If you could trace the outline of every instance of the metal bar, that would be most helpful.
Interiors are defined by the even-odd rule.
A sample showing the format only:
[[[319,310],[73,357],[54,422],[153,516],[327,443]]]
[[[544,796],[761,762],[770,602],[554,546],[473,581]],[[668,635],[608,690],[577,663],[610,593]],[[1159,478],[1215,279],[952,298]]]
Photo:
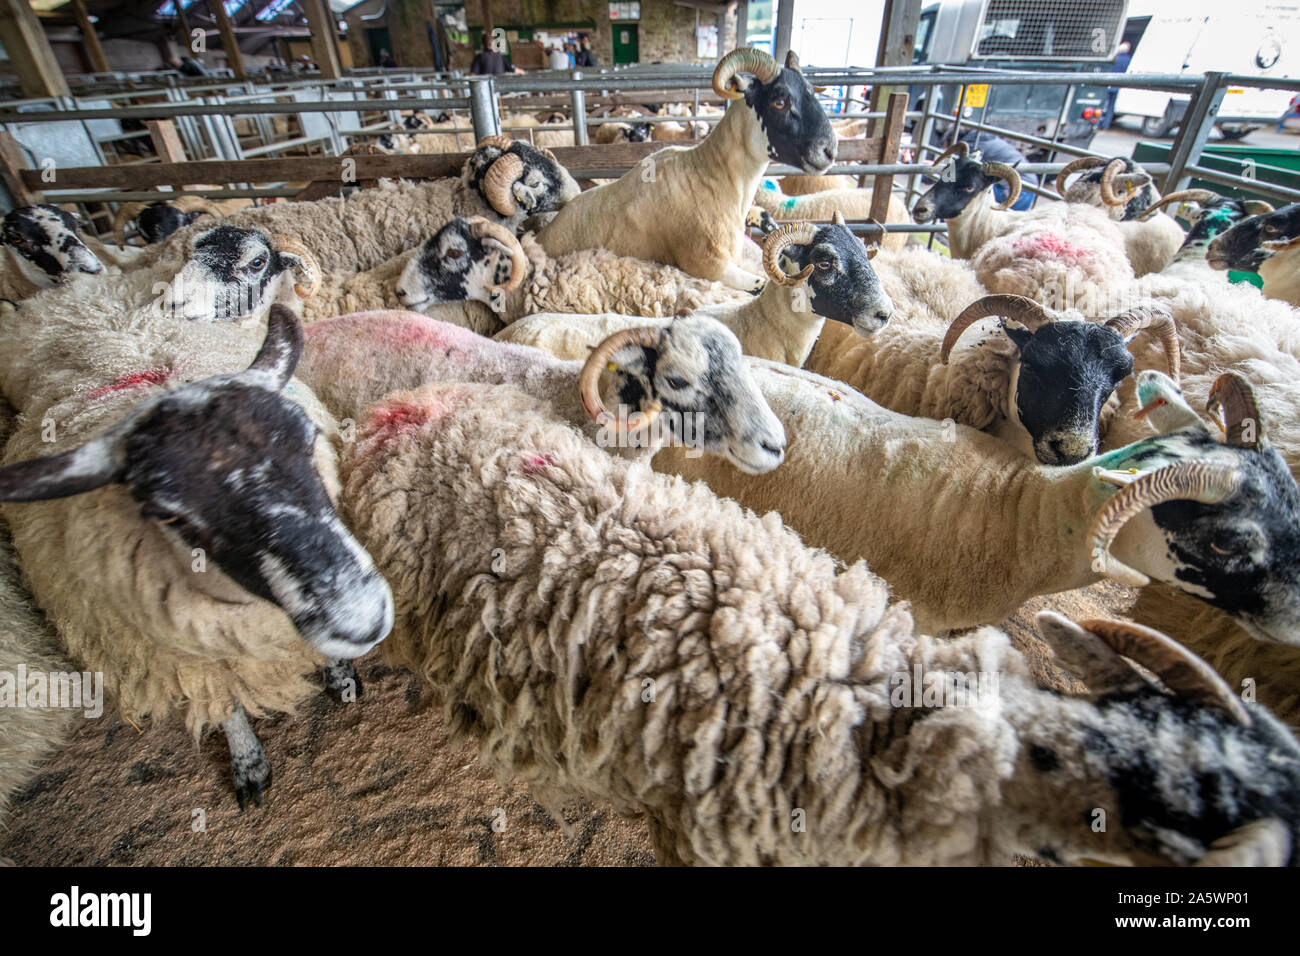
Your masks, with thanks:
[[[1201,156],[1226,91],[1225,72],[1212,71],[1206,73],[1198,91],[1191,101],[1181,123],[1179,134],[1172,145],[1169,161],[1171,167],[1162,185],[1162,191],[1166,194],[1185,187],[1190,178],[1185,173],[1184,167],[1194,159]]]
[[[470,80],[470,96],[469,105],[476,142],[486,137],[501,134],[500,117],[496,101],[493,77],[475,77]]]
[[[575,87],[570,94],[570,105],[575,141],[575,145],[582,146],[588,145],[588,130],[586,120],[585,92],[581,89]],[[574,71],[572,77],[576,82],[582,79],[582,71]]]
[[[1195,164],[1188,164],[1183,170],[1185,179],[1189,180],[1194,175],[1199,178],[1240,189],[1244,191],[1266,195],[1292,202],[1300,201],[1300,190],[1290,188],[1262,180],[1238,176],[1218,170],[1211,169]]]

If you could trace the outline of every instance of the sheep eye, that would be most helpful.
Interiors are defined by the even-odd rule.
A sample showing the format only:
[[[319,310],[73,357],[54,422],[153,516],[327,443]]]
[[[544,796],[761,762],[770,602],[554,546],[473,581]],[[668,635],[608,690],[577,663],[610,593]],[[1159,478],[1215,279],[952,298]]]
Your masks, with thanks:
[[[817,268],[822,271],[827,271],[831,269],[832,263],[828,260],[821,260],[816,263]]]
[[[787,98],[783,96],[780,96],[773,99],[771,104],[773,109],[780,110],[785,110],[788,106],[788,102]]]
[[[976,191],[977,186],[973,184],[965,187],[964,191],[968,193],[972,193]]]
[[[266,255],[260,255],[249,261],[247,268],[255,271],[259,271],[265,267],[268,260]]]
[[[1225,549],[1220,547],[1212,541],[1210,545],[1211,550],[1220,555],[1229,556],[1234,552],[1230,549]]]
[[[665,380],[665,384],[670,388],[677,390],[682,390],[689,387],[689,382],[683,378],[677,377],[667,377]]]
[[[444,259],[449,260],[457,260],[463,257],[464,251],[457,248],[453,248],[444,253]]]

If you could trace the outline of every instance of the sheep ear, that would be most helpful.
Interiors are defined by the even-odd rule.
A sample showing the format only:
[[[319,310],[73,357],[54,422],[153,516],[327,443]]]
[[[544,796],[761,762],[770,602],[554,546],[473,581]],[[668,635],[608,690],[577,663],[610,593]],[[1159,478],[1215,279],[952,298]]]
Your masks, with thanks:
[[[1034,333],[1021,326],[1002,321],[1000,324],[1003,331],[1017,348],[1017,350],[1022,351],[1030,343]]]
[[[792,49],[787,52],[785,63],[785,67],[801,74],[800,63],[798,57],[793,49]]]
[[[280,304],[273,304],[270,310],[266,338],[247,372],[270,376],[272,390],[278,391],[289,381],[301,355],[303,343],[302,327],[297,315],[289,308]]]
[[[1144,370],[1137,375],[1137,395],[1141,410],[1136,414],[1147,419],[1160,435],[1191,428],[1205,433],[1209,431],[1202,420],[1187,403],[1177,385],[1165,374],[1157,370]]]
[[[1066,671],[1084,683],[1093,695],[1137,689],[1151,684],[1099,637],[1058,613],[1050,611],[1041,611],[1034,617],[1040,635],[1051,650],[1053,659]]]
[[[66,497],[94,490],[120,479],[125,470],[124,436],[130,429],[120,424],[106,434],[76,449],[51,456],[24,461],[0,468],[0,501],[35,501]]]

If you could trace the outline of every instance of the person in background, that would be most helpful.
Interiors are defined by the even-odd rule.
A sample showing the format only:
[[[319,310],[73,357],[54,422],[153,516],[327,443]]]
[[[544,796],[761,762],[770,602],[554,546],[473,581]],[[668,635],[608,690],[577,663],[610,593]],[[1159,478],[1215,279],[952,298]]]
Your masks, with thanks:
[[[577,68],[577,47],[575,43],[571,41],[565,43],[565,52],[569,62],[569,69]]]
[[[1004,139],[987,132],[968,129],[961,132],[959,140],[968,144],[971,152],[980,151],[984,161],[1001,162],[1015,167],[1027,159],[1013,144]],[[1027,189],[1023,189],[1020,196],[1011,208],[1020,211],[1030,208],[1036,195]],[[1000,203],[1009,195],[1005,182],[1000,181],[993,186],[995,202]],[[1039,186],[1039,178],[1035,173],[1020,173],[1023,186]],[[946,142],[946,139],[941,139],[940,143]]]
[[[499,52],[493,49],[493,41],[490,34],[484,33],[482,40],[482,48],[476,55],[471,64],[469,72],[474,75],[494,75],[510,72],[504,56]]]
[[[1102,130],[1109,129],[1114,122],[1114,110],[1119,88],[1109,86],[1105,110],[1098,128]],[[1126,41],[1119,45],[1116,57],[1110,71],[1116,73],[1126,73],[1131,61],[1131,44]]]
[[[561,70],[568,69],[570,64],[569,58],[563,49],[560,41],[555,41],[549,52],[549,64],[551,69]]]
[[[397,64],[391,54],[387,49],[380,49],[379,68],[396,68]]]
[[[577,67],[594,67],[599,66],[590,45],[589,37],[584,36],[580,38],[580,46],[577,57]]]

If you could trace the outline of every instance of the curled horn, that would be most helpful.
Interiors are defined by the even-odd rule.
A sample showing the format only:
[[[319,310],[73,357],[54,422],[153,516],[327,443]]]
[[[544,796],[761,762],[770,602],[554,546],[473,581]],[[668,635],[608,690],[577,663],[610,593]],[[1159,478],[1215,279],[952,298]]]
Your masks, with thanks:
[[[1248,216],[1252,216],[1271,213],[1275,210],[1271,203],[1261,200],[1252,200],[1242,200],[1243,209]]]
[[[545,146],[537,146],[537,150],[557,165],[562,165],[553,152]]]
[[[308,248],[299,241],[283,234],[275,234],[270,237],[274,248],[278,251],[290,253],[299,256],[303,260],[309,274],[309,281],[307,285],[295,283],[293,288],[296,294],[302,299],[310,298],[318,291],[322,281],[322,270],[317,260]]]
[[[286,306],[277,303],[271,307],[268,319],[267,333],[257,355],[246,371],[250,373],[262,373],[270,376],[272,390],[278,391],[289,381],[301,356],[303,345],[303,335],[301,323],[296,313]]]
[[[840,210],[838,209],[833,211],[832,220],[832,224],[841,225],[846,225],[846,221],[844,216]]]
[[[1126,168],[1126,161],[1121,158],[1116,158],[1108,162],[1102,174],[1099,186],[1102,200],[1108,205],[1114,206],[1125,205],[1129,200],[1125,197],[1121,197],[1114,191],[1114,180],[1117,175]]]
[[[1235,493],[1241,482],[1241,474],[1231,465],[1199,460],[1176,462],[1143,475],[1121,488],[1105,502],[1095,517],[1089,535],[1091,541],[1094,571],[1129,585],[1141,587],[1149,583],[1149,577],[1110,556],[1110,547],[1126,523],[1142,511],[1162,503],[1175,500],[1191,500],[1209,504],[1221,502]]]
[[[946,332],[941,347],[940,362],[947,365],[952,348],[966,329],[979,320],[991,316],[1005,317],[1024,325],[1032,332],[1046,324],[1055,321],[1055,316],[1034,299],[1025,296],[1009,294],[996,294],[984,296],[964,309],[953,321]]]
[[[510,137],[500,134],[485,137],[476,144],[476,150],[492,147],[505,151],[510,149],[516,141]]]
[[[1055,185],[1058,194],[1064,199],[1066,195],[1068,177],[1081,170],[1090,169],[1102,164],[1106,161],[1100,157],[1092,156],[1086,156],[1077,158],[1068,163],[1057,175]]]
[[[1165,206],[1177,203],[1188,202],[1206,205],[1221,198],[1217,193],[1206,189],[1188,189],[1174,192],[1163,197],[1146,209],[1138,218],[1143,220],[1147,219]]]
[[[997,162],[987,162],[982,164],[982,172],[986,175],[999,177],[1006,182],[1009,192],[1008,197],[1000,204],[993,208],[1000,210],[1007,209],[1017,201],[1021,192],[1021,180],[1016,170],[1008,164]]]
[[[638,346],[658,350],[664,330],[654,327],[637,327],[614,333],[596,345],[584,364],[579,376],[579,391],[584,408],[591,419],[600,426],[612,425],[618,432],[632,432],[647,427],[659,414],[661,407],[658,401],[652,401],[648,407],[624,422],[620,422],[605,406],[599,394],[598,384],[600,376],[618,351],[629,346]]]
[[[814,268],[811,264],[806,266],[796,275],[789,275],[780,266],[779,259],[784,250],[793,244],[803,245],[811,242],[817,231],[817,227],[809,222],[797,222],[784,225],[774,230],[765,237],[763,244],[763,262],[766,273],[771,280],[781,286],[793,287],[803,284],[812,273]]]
[[[1163,633],[1128,621],[1108,620],[1081,620],[1078,625],[1098,637],[1114,651],[1151,671],[1174,693],[1221,709],[1242,726],[1251,726],[1251,719],[1240,699],[1234,694],[1228,684],[1202,659]]]
[[[944,162],[948,157],[956,155],[959,158],[966,158],[969,153],[969,145],[963,141],[958,141],[948,146],[933,162],[933,167],[937,170]]]
[[[1263,818],[1240,826],[1214,842],[1194,866],[1257,866],[1280,867],[1287,865],[1291,855],[1292,836],[1285,823],[1276,818]]]
[[[763,51],[752,48],[741,48],[731,51],[722,58],[715,69],[712,80],[713,91],[721,97],[730,100],[743,98],[744,94],[740,91],[731,89],[729,84],[737,73],[752,73],[760,83],[769,83],[779,75],[780,67],[770,55]]]
[[[1175,384],[1180,384],[1181,356],[1176,324],[1171,314],[1161,306],[1132,308],[1104,322],[1104,326],[1117,332],[1126,343],[1140,331],[1150,329],[1159,340],[1165,355],[1168,374]]]
[[[1238,373],[1228,372],[1220,375],[1213,384],[1207,400],[1207,412],[1215,416],[1221,409],[1227,443],[1236,447],[1253,448],[1267,443],[1264,425],[1252,387],[1248,381]],[[1255,438],[1249,442],[1244,438],[1248,422]]]
[[[179,198],[173,205],[186,212],[201,212],[219,219],[224,215],[221,209],[213,202],[203,197],[195,197]]]
[[[490,287],[492,291],[510,292],[516,290],[524,280],[528,266],[528,259],[517,238],[508,229],[497,223],[490,222],[482,217],[473,217],[467,220],[470,226],[472,237],[491,239],[503,246],[509,256],[511,264],[510,276],[504,285]]]
[[[495,211],[502,215],[511,216],[518,212],[518,205],[513,195],[512,188],[514,184],[524,173],[524,163],[521,157],[516,154],[505,154],[492,163],[483,179],[482,188],[484,196]]]
[[[115,241],[118,246],[125,248],[126,244],[125,234],[127,225],[138,217],[148,204],[140,202],[129,202],[120,204],[114,218],[113,229]]]

